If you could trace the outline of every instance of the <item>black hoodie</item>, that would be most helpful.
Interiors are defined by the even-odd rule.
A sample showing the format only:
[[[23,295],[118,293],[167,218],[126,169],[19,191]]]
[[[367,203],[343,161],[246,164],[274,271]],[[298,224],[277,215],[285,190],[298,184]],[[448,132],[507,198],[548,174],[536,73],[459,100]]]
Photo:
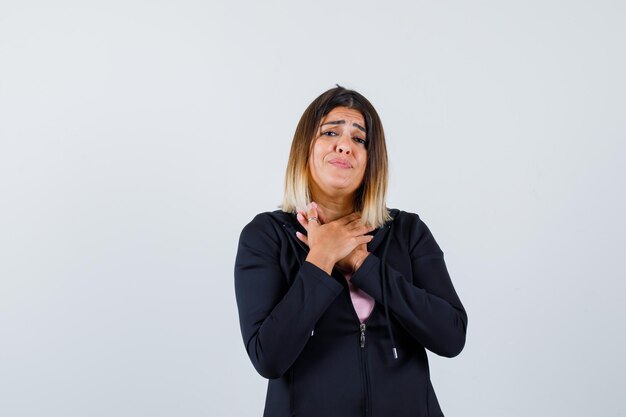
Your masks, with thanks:
[[[241,232],[235,266],[235,286],[241,331],[247,352],[256,370],[269,380],[264,417],[394,417],[443,416],[431,384],[426,349],[447,358],[458,355],[465,345],[467,314],[451,282],[441,250],[424,222],[415,214],[392,209],[390,213],[393,219],[371,233],[376,237],[367,245],[370,254],[351,278],[352,283],[374,298],[376,303],[368,319],[361,324],[352,304],[346,280],[340,271],[334,269],[331,276],[305,259],[309,250],[295,235],[296,230],[306,233],[293,214],[277,211],[258,214]]]

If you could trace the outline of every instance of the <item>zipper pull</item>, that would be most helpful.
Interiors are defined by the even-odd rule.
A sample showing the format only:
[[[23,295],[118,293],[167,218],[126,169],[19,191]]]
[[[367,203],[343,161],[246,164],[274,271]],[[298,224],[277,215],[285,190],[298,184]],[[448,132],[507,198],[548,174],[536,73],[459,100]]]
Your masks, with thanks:
[[[364,324],[360,324],[360,333],[361,331],[360,338],[360,347],[363,348],[364,348],[365,344],[365,335],[366,325]]]

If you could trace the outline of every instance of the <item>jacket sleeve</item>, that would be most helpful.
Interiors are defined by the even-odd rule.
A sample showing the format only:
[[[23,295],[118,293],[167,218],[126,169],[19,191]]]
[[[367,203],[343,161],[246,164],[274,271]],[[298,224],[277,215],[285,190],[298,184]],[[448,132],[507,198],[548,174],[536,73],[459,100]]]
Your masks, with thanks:
[[[386,302],[391,313],[397,320],[418,342],[431,351],[441,356],[454,357],[462,351],[466,338],[467,314],[454,288],[445,264],[443,254],[427,226],[416,216],[411,228],[408,245],[413,277],[406,277],[386,263],[382,265],[385,269],[387,278],[384,284],[381,278],[381,260],[371,253],[352,277],[352,282],[370,295],[379,303]],[[386,285],[386,300],[383,300],[383,285]]]
[[[235,264],[235,290],[242,336],[248,355],[256,370],[265,378],[279,378],[290,368],[305,346],[317,321],[343,289],[342,285],[329,277],[326,272],[311,263],[304,261],[290,287],[288,281],[280,265],[281,249],[280,240],[267,215],[257,215],[243,230],[240,237]]]

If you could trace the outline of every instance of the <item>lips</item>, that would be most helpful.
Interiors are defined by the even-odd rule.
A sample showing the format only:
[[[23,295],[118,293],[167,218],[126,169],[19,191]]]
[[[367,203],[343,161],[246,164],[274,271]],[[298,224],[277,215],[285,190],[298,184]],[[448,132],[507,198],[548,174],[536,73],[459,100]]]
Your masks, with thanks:
[[[334,158],[330,160],[329,163],[337,167],[346,169],[348,168],[352,168],[352,165],[347,161],[341,158]]]

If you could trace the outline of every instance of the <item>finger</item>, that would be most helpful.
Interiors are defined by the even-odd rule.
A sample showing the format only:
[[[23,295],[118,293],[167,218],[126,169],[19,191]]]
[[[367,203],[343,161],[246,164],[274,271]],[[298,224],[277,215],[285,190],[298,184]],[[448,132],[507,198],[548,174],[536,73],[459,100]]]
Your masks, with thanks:
[[[315,206],[320,224],[325,224],[327,219],[326,216],[326,215],[322,207],[316,204]]]
[[[358,213],[353,212],[353,213],[347,215],[341,218],[336,220],[338,222],[341,224],[345,225],[350,223],[358,219],[360,219],[360,214]]]
[[[364,225],[364,220],[362,217],[362,213],[356,212],[354,212],[349,215],[354,217],[351,217],[348,223],[360,224]]]
[[[367,230],[369,228],[363,224],[361,219],[359,218],[358,218],[345,225],[346,229],[349,230],[363,229]]]
[[[296,216],[298,221],[305,229],[308,233],[308,222],[305,217],[305,216],[302,212],[298,211]]]
[[[371,235],[362,235],[364,236],[359,236],[355,237],[355,239],[357,243],[357,247],[360,245],[369,243],[375,237]]]
[[[355,228],[349,231],[352,236],[365,236],[365,235],[374,237],[373,236],[368,234],[370,230],[366,227],[363,226]]]
[[[362,219],[360,218],[359,218],[354,220],[346,225],[346,228],[351,231],[357,231],[362,234],[368,233],[374,230],[375,230],[375,228],[368,225],[364,224]]]
[[[307,222],[310,227],[316,227],[320,225],[320,222],[318,216],[317,210],[313,204],[309,204],[307,212]]]
[[[364,243],[359,245],[354,249],[356,250],[360,250],[367,251],[367,245],[368,244]]]
[[[362,223],[362,219],[356,219],[350,223],[346,226],[348,230],[352,233],[359,234],[366,234],[376,230],[376,227],[370,226],[367,225]]]
[[[308,246],[308,240],[307,236],[299,232],[296,232],[296,237],[301,241]]]

